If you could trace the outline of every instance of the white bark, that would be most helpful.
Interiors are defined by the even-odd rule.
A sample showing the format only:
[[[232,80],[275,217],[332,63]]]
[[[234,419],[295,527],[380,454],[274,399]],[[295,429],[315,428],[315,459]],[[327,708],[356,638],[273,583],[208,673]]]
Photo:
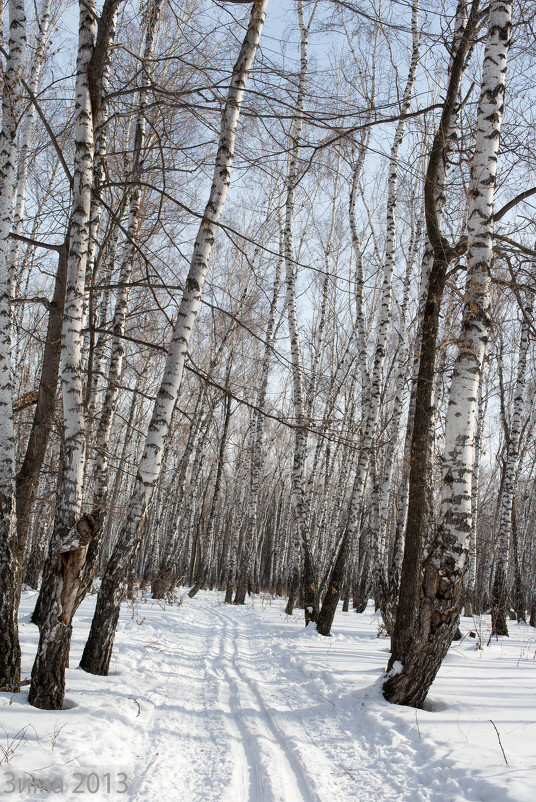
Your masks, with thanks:
[[[72,211],[70,223],[70,238],[60,364],[64,418],[64,460],[62,482],[54,530],[61,536],[64,529],[70,529],[81,510],[85,459],[85,422],[81,364],[83,337],[85,284],[89,239],[89,222],[91,206],[94,146],[92,109],[88,77],[88,68],[93,52],[95,33],[95,3],[80,2],[79,43],[75,92],[75,159],[72,195]]]
[[[429,289],[429,281],[434,259],[433,249],[427,240],[422,260],[418,307],[418,325],[415,339],[416,345],[414,354],[411,381],[411,393],[407,418],[402,468],[402,479],[398,494],[393,560],[390,570],[389,605],[388,616],[392,615],[398,598],[398,589],[402,568],[405,540],[405,533],[408,513],[410,460],[411,453],[416,400],[417,380],[419,372],[424,311]],[[438,225],[441,226],[446,200],[445,192],[451,167],[451,160],[456,148],[459,110],[457,103],[449,120],[437,174],[435,203]],[[449,77],[452,72],[454,60],[467,24],[469,4],[468,0],[459,0],[457,7],[449,68]]]
[[[21,90],[20,79],[24,65],[26,42],[26,24],[23,0],[9,0],[9,51],[5,69],[2,102],[2,127],[0,133],[0,685],[19,681],[20,670],[20,650],[18,640],[17,615],[17,564],[19,557],[16,544],[15,495],[15,460],[13,420],[12,375],[11,290],[10,273],[8,264],[9,242],[8,238],[12,221],[12,209],[15,190],[16,129],[21,107]]]
[[[107,671],[123,589],[123,584],[129,564],[137,549],[142,532],[142,525],[155,483],[160,475],[164,443],[166,439],[180,388],[188,346],[200,303],[212,248],[228,191],[238,122],[246,84],[259,43],[266,12],[267,0],[254,0],[247,31],[233,72],[222,117],[218,149],[210,194],[194,246],[193,253],[167,356],[164,373],[154,406],[146,440],[129,506],[129,512],[118,539],[105,573],[90,636],[82,661],[83,667],[96,673]],[[106,631],[101,630],[103,619],[108,619]]]
[[[468,224],[468,268],[464,314],[450,393],[446,423],[442,505],[443,549],[437,557],[443,591],[459,582],[465,569],[472,514],[472,475],[476,401],[489,330],[493,221],[493,206],[497,168],[497,160],[504,99],[507,58],[510,41],[512,0],[495,0],[490,4],[488,33],[484,57],[475,147],[472,167]]]
[[[299,169],[299,158],[304,122],[304,106],[308,65],[307,47],[310,27],[316,8],[314,7],[307,26],[304,17],[303,0],[298,0],[298,14],[300,33],[300,69],[294,119],[290,142],[283,237],[288,325],[290,341],[293,403],[296,427],[292,474],[292,499],[295,515],[297,540],[294,545],[294,559],[297,559],[301,542],[307,560],[311,563],[311,549],[308,526],[308,508],[306,495],[305,478],[307,452],[307,434],[305,414],[305,381],[297,313],[296,292],[297,270],[294,258],[293,235],[293,223],[295,204],[295,198]]]

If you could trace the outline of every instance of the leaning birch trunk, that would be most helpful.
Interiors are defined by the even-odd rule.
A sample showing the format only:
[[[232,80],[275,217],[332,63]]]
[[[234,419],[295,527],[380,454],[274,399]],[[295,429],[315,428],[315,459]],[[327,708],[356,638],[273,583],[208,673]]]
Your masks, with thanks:
[[[111,353],[105,393],[95,440],[96,459],[94,467],[93,510],[100,527],[103,523],[108,497],[109,471],[108,454],[111,429],[118,396],[122,372],[124,348],[123,342],[133,264],[136,248],[141,196],[140,184],[146,136],[146,110],[148,90],[151,80],[150,65],[154,55],[156,30],[160,16],[162,0],[156,0],[149,8],[142,66],[142,85],[138,98],[138,111],[135,128],[133,162],[131,181],[135,184],[129,200],[127,235],[119,277],[119,288],[113,318]],[[98,552],[98,541],[94,540],[90,545],[81,581],[80,602],[91,585]],[[102,164],[95,170],[94,183],[102,180],[104,168]],[[92,203],[92,215],[100,216],[100,202]],[[90,224],[97,225],[94,217]]]
[[[503,110],[507,57],[510,40],[512,0],[495,0],[490,6],[487,38],[484,56],[475,148],[472,167],[468,221],[468,268],[465,305],[447,412],[440,522],[423,567],[423,577],[418,608],[412,634],[400,661],[384,684],[384,695],[389,701],[421,708],[458,627],[463,576],[466,569],[472,516],[471,501],[475,407],[489,330],[491,271],[493,252],[493,208],[500,130]]]
[[[9,236],[12,219],[12,208],[15,190],[16,131],[17,121],[20,115],[21,95],[20,78],[23,72],[26,43],[26,24],[23,0],[9,0],[9,52],[5,70],[2,103],[2,128],[0,132],[0,686],[19,682],[20,676],[20,650],[18,634],[17,613],[18,595],[17,591],[18,559],[15,502],[15,444],[13,423],[12,387],[11,278],[8,264]]]
[[[258,46],[266,12],[267,0],[254,0],[247,31],[233,72],[221,124],[219,143],[210,195],[195,243],[191,262],[168,353],[162,381],[155,404],[127,515],[103,578],[89,637],[81,661],[81,667],[93,674],[107,674],[112,651],[114,637],[123,594],[123,585],[139,543],[148,506],[154,486],[160,474],[163,448],[180,388],[189,341],[200,303],[210,255],[228,191],[238,121],[246,83]]]
[[[522,326],[512,415],[509,431],[504,433],[507,438],[507,455],[504,471],[500,501],[498,547],[495,574],[492,591],[492,627],[496,635],[508,636],[507,619],[509,596],[507,586],[507,577],[509,561],[509,548],[512,531],[512,519],[515,487],[519,458],[519,448],[526,381],[526,371],[529,342],[530,324],[532,316],[532,300],[524,311]]]
[[[338,553],[323,605],[317,628],[320,634],[329,635],[333,619],[340,596],[348,551],[358,534],[367,474],[379,418],[382,389],[382,376],[385,359],[387,338],[391,319],[392,285],[395,261],[396,237],[396,215],[398,184],[398,170],[400,151],[406,127],[406,120],[404,116],[398,122],[390,154],[388,192],[386,215],[386,239],[381,307],[372,373],[368,387],[368,396],[365,400],[363,435],[360,444],[360,454],[351,499],[348,525],[338,546]],[[407,114],[410,108],[416,79],[420,45],[419,28],[419,0],[412,0],[412,55],[401,106],[402,115]],[[362,355],[361,362],[364,370],[366,357]],[[355,247],[355,230],[352,224],[352,233]]]
[[[94,61],[104,57],[111,44],[111,34],[106,36],[108,28],[103,22],[120,0],[108,0],[103,7],[96,48],[95,43],[95,6],[80,2],[79,40],[75,92],[75,155],[70,226],[70,245],[67,266],[66,293],[60,357],[64,419],[64,455],[51,548],[55,558],[50,574],[37,654],[34,662],[29,700],[34,706],[44,709],[61,709],[65,690],[65,667],[68,661],[72,625],[79,585],[90,541],[98,537],[99,523],[86,514],[81,519],[86,442],[81,360],[82,356],[85,288],[89,241],[94,149],[93,91],[100,80],[97,70],[90,76],[90,70]]]

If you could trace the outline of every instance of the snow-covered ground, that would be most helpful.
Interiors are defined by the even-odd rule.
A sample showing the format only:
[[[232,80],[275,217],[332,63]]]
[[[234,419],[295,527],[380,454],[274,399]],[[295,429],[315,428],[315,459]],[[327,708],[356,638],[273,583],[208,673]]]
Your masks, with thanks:
[[[380,695],[381,675],[388,657],[388,641],[377,637],[378,620],[371,607],[362,615],[337,613],[331,639],[319,637],[311,627],[304,630],[300,610],[291,619],[284,615],[284,600],[255,597],[240,609],[222,604],[222,594],[205,592],[174,607],[145,598],[123,606],[109,677],[94,677],[77,668],[96,598],[86,599],[76,618],[64,711],[39,711],[28,705],[26,688],[20,694],[0,694],[0,796],[21,800],[48,798],[72,800],[80,798],[191,802],[323,801],[382,802],[470,802],[474,800],[533,802],[536,798],[536,631],[528,626],[511,624],[511,637],[487,644],[489,621],[462,620],[463,640],[453,645],[434,685],[425,711],[388,705]],[[38,633],[29,620],[36,593],[24,592],[21,613],[24,676],[29,676]],[[479,638],[485,643],[482,650],[474,648]]]

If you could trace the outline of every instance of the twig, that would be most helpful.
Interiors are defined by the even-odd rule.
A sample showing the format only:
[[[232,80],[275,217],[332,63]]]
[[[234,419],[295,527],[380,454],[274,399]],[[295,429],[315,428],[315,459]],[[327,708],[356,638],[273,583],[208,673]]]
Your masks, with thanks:
[[[507,760],[503,746],[501,740],[499,732],[494,722],[490,718],[490,721],[492,724],[496,732],[501,750],[502,750],[503,755],[506,765],[509,765]]]
[[[415,711],[415,717],[419,740],[421,737],[420,730],[419,726],[417,712],[417,708]]]
[[[335,707],[335,704],[329,699],[323,695],[324,694],[319,693],[320,696]]]
[[[138,712],[136,717],[140,716],[141,714],[141,709],[139,704],[136,698],[132,696],[129,696],[128,698],[135,702],[138,708]]]

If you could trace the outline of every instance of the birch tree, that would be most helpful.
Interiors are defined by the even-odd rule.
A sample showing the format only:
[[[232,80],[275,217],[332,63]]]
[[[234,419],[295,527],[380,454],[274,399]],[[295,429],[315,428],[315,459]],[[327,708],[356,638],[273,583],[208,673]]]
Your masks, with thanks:
[[[24,65],[26,42],[26,21],[23,0],[9,0],[9,49],[6,61],[2,99],[2,126],[0,132],[0,685],[16,684],[20,678],[20,651],[17,618],[18,595],[17,590],[18,556],[16,529],[15,492],[15,464],[12,385],[11,279],[8,261],[9,239],[16,182],[16,162],[17,148],[16,141],[17,123],[20,116],[22,92],[21,81]]]
[[[70,222],[70,245],[67,263],[66,288],[60,359],[64,421],[64,454],[59,495],[50,549],[55,556],[48,590],[47,607],[41,626],[39,646],[33,668],[29,701],[36,707],[47,709],[62,709],[65,686],[64,670],[68,660],[71,633],[81,571],[84,565],[89,544],[98,534],[98,523],[89,515],[82,516],[83,485],[86,453],[85,422],[81,359],[82,355],[86,276],[93,177],[94,133],[93,109],[101,95],[101,72],[114,30],[112,22],[119,0],[108,0],[103,7],[97,48],[95,41],[96,18],[95,7],[82,2],[79,7],[79,36],[75,93],[76,128],[72,210]],[[91,77],[90,66],[97,68]]]
[[[495,0],[489,7],[488,31],[484,53],[475,145],[472,163],[468,223],[467,279],[462,323],[447,412],[440,521],[424,566],[418,609],[410,638],[406,639],[404,650],[396,655],[399,660],[383,686],[385,697],[392,702],[421,707],[458,627],[463,576],[466,569],[471,526],[472,482],[476,401],[490,325],[490,293],[493,250],[493,212],[501,125],[504,103],[507,59],[510,42],[512,3],[507,0]]]
[[[133,185],[128,204],[126,239],[119,276],[119,285],[114,312],[112,328],[113,332],[106,387],[95,439],[96,457],[93,468],[93,501],[91,508],[98,524],[101,525],[106,513],[108,495],[110,434],[119,393],[119,386],[123,367],[124,345],[123,339],[128,308],[129,293],[138,234],[141,198],[141,184],[146,134],[146,110],[155,46],[156,33],[161,11],[162,0],[155,0],[148,6],[144,50],[141,67],[142,75],[141,86],[137,102],[138,106],[135,129],[131,181]],[[82,583],[81,592],[84,596],[92,580],[97,554],[98,544],[95,539],[89,547]]]
[[[424,278],[426,291],[418,346],[419,352],[417,376],[415,384],[413,418],[410,422],[411,434],[409,465],[407,514],[401,509],[401,516],[406,518],[405,540],[400,583],[400,592],[391,644],[392,652],[390,664],[401,659],[412,636],[418,600],[426,504],[427,474],[430,432],[433,415],[433,396],[436,350],[441,304],[449,264],[466,250],[466,243],[464,239],[452,246],[442,232],[442,213],[444,205],[444,182],[447,174],[446,163],[452,144],[453,126],[458,115],[459,93],[468,53],[473,44],[475,32],[479,21],[479,0],[474,0],[467,16],[467,0],[460,0],[457,10],[449,75],[441,117],[431,148],[424,184],[425,216],[428,240],[430,245],[429,259]]]
[[[117,542],[104,574],[89,637],[80,664],[84,670],[97,674],[107,674],[112,651],[114,637],[124,590],[123,585],[141,538],[145,516],[161,467],[163,449],[182,380],[184,364],[206,277],[210,255],[229,188],[238,121],[247,81],[259,43],[266,12],[267,0],[254,0],[247,30],[232,75],[221,123],[220,134],[211,190],[194,246],[191,262],[168,351],[164,373],[154,408],[129,507],[128,516],[123,525]]]

